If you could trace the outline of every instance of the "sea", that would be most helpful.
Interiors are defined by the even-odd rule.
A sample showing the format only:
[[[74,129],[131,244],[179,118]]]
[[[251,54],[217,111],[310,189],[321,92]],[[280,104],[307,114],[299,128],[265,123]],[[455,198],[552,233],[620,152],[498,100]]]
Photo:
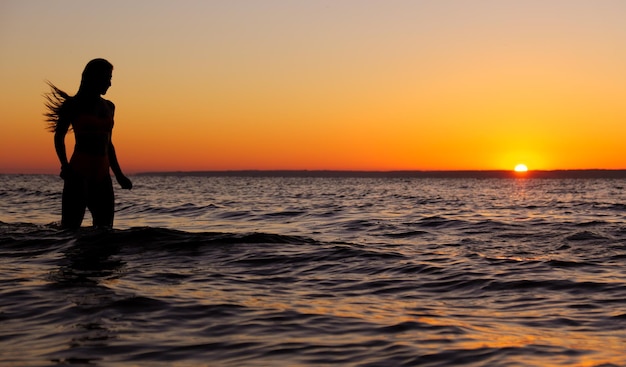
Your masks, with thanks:
[[[204,175],[134,174],[132,191],[116,189],[116,213],[114,229],[93,228],[88,213],[81,229],[72,231],[60,229],[62,180],[54,175],[0,175],[0,366],[571,366],[626,366],[626,178],[453,177],[328,175]]]

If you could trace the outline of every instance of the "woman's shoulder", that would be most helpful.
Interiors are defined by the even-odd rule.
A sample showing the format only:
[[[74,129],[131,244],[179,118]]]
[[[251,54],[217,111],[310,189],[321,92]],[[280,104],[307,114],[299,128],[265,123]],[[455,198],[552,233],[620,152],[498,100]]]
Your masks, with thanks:
[[[115,106],[113,102],[109,100],[105,99],[102,99],[103,101],[106,105],[106,106],[112,110],[115,110]]]

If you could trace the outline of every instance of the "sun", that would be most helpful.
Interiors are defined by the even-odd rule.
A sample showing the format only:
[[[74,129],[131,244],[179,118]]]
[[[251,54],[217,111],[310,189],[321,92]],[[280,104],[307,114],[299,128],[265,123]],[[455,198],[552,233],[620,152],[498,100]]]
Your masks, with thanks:
[[[517,172],[527,172],[528,170],[527,166],[524,164],[519,164],[515,166],[514,171]]]

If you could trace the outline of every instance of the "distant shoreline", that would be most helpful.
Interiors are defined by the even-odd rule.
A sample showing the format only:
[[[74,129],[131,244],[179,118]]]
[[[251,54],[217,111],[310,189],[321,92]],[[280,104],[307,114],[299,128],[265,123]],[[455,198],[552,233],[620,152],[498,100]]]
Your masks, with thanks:
[[[352,178],[538,178],[551,179],[568,178],[573,179],[613,178],[618,179],[626,178],[626,170],[585,169],[587,170],[536,170],[520,173],[509,170],[458,170],[424,171],[417,170],[397,171],[359,171],[337,170],[234,170],[212,171],[180,171],[146,172],[136,173],[137,176],[177,176],[222,177],[285,177]]]

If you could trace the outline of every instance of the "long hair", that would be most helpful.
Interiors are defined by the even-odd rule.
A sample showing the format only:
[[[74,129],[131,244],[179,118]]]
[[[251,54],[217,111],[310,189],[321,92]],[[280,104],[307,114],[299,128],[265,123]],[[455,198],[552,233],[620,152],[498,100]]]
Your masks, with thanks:
[[[45,107],[47,108],[47,112],[43,114],[46,118],[47,124],[47,129],[51,132],[56,132],[57,125],[61,114],[61,111],[66,101],[72,98],[65,92],[58,88],[53,84],[49,81],[46,81],[51,90],[49,93],[44,94],[45,102]]]
[[[58,122],[63,112],[63,108],[67,101],[75,97],[68,94],[54,85],[51,81],[46,81],[51,90],[49,93],[44,94],[46,111],[44,115],[48,124],[47,129],[52,132],[56,132]],[[113,69],[113,65],[105,59],[97,58],[88,62],[82,73],[80,86],[77,95],[91,89],[105,77],[109,77]]]

